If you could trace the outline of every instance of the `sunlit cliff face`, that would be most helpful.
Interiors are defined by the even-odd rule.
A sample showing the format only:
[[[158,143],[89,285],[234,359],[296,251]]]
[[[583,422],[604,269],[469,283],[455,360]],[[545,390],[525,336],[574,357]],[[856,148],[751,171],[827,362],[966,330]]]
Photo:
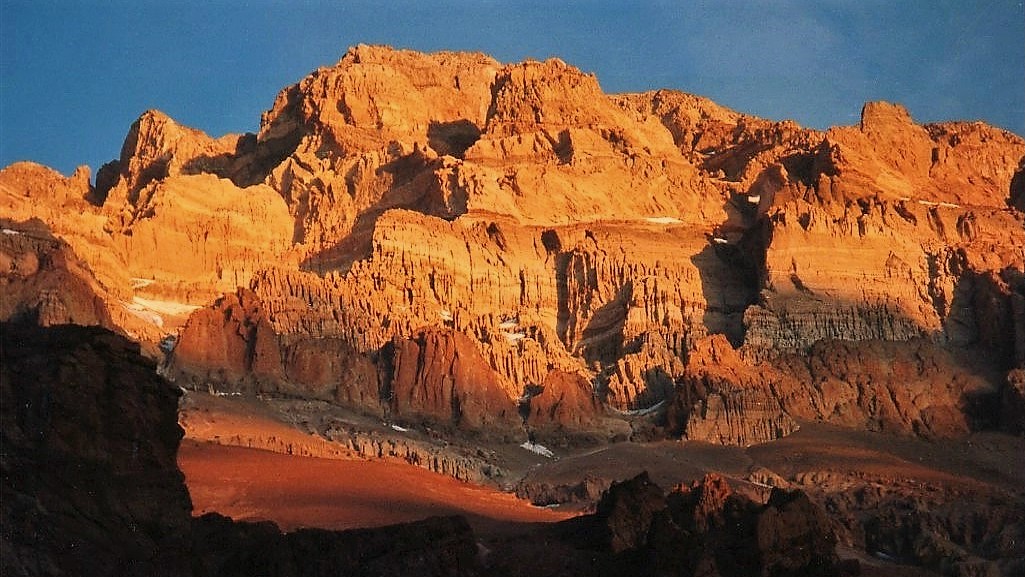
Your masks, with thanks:
[[[393,456],[467,480],[501,485],[527,469],[521,459],[545,459],[621,441],[702,440],[736,457],[751,446],[834,430],[956,442],[982,430],[1021,433],[1025,359],[1025,220],[1020,207],[1025,140],[981,123],[916,124],[903,106],[881,102],[865,104],[859,124],[818,131],[738,113],[696,96],[670,91],[607,96],[595,78],[559,60],[503,64],[483,54],[414,52],[358,45],[332,67],[321,68],[278,94],[256,134],[211,138],[156,111],[145,112],[130,128],[119,158],[99,170],[94,185],[84,170],[68,178],[42,166],[21,162],[0,171],[2,316],[44,324],[98,324],[137,339],[167,377],[185,390],[290,402],[285,419],[363,456]],[[319,411],[338,410],[372,424],[356,433],[333,425]],[[804,469],[756,476],[805,486],[819,477]],[[482,448],[438,455],[435,447],[448,439]],[[383,433],[404,439],[423,434],[425,446],[368,440]],[[224,421],[211,436],[242,440]]]

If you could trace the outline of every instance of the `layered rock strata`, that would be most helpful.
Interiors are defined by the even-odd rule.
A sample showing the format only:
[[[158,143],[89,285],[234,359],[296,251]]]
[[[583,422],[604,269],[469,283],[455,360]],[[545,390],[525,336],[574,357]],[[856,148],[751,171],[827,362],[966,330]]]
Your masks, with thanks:
[[[645,411],[670,411],[669,430],[690,438],[741,444],[771,440],[794,429],[793,418],[862,424],[908,434],[951,435],[992,424],[978,418],[979,409],[1014,393],[1006,372],[1023,364],[1025,220],[1019,207],[1025,142],[1019,136],[979,123],[916,124],[899,104],[867,103],[858,125],[808,131],[790,121],[769,122],[716,105],[707,99],[667,90],[609,97],[594,78],[558,60],[503,65],[482,54],[418,53],[364,45],[280,92],[255,134],[214,139],[150,110],[130,128],[118,160],[101,169],[94,188],[86,171],[68,179],[37,166],[18,163],[0,172],[0,200],[15,219],[41,218],[93,271],[108,295],[129,302],[156,298],[166,306],[211,304],[182,329],[168,372],[203,389],[207,382],[232,389],[324,398],[378,416],[393,411],[473,429],[507,430],[521,408],[528,427],[605,433]],[[791,357],[849,350],[854,357],[892,350],[904,373],[924,378],[907,396],[898,381],[870,361],[849,378],[790,379]],[[931,370],[896,349],[925,351],[957,374],[952,385],[923,400]],[[718,371],[701,360],[710,335],[722,335],[740,355],[729,371]],[[868,401],[848,402],[855,388],[868,396],[892,391],[894,407],[873,407]],[[469,395],[458,375],[470,363],[481,395]],[[970,349],[988,353],[975,365],[943,350]]]

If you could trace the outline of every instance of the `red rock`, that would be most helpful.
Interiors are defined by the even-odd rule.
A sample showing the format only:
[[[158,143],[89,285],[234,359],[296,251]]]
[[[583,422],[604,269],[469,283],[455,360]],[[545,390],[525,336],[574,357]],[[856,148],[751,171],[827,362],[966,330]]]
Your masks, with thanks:
[[[593,425],[596,419],[602,412],[602,408],[594,393],[592,386],[581,375],[552,370],[542,384],[542,392],[529,400],[530,414],[527,420],[528,425],[536,427],[553,426],[573,430],[581,430]]]
[[[395,339],[392,344],[392,376],[384,389],[390,394],[392,415],[406,419],[425,418],[438,424],[479,430],[484,429],[499,430],[517,426],[520,420],[513,401],[498,382],[498,377],[488,366],[469,338],[457,332],[449,331],[426,331],[411,339]]]

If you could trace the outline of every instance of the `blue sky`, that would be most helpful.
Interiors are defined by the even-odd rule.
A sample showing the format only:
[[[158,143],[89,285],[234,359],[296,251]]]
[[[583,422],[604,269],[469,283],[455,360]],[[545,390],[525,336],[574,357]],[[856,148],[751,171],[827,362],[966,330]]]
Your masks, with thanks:
[[[277,91],[319,66],[334,64],[351,44],[378,43],[421,50],[479,50],[506,62],[555,56],[596,75],[607,93],[672,88],[707,96],[731,108],[773,119],[789,118],[815,128],[856,122],[863,101],[884,99],[904,103],[918,122],[978,118],[1025,135],[1025,10],[1018,0],[874,0],[570,1],[435,0],[398,2],[285,0],[130,1],[126,0],[0,0],[0,167],[18,160],[35,160],[68,174],[80,163],[94,168],[118,155],[128,126],[146,109],[155,108],[212,135],[257,130],[261,112],[270,107]]]

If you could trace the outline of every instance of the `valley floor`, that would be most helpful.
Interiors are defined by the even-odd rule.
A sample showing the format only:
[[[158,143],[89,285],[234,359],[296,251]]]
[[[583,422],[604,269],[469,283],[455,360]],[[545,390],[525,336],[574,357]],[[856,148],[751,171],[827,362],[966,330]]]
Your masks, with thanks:
[[[527,529],[526,524],[558,522],[588,510],[612,481],[625,480],[645,470],[662,488],[690,483],[713,471],[728,477],[737,490],[764,502],[773,486],[801,489],[828,512],[840,540],[842,556],[859,558],[867,575],[901,574],[897,562],[915,563],[940,547],[970,565],[1017,555],[1016,545],[1001,544],[1024,528],[1016,516],[1025,510],[1025,438],[986,432],[955,440],[929,441],[804,422],[798,432],[778,441],[742,448],[695,442],[625,442],[587,447],[552,444],[554,458],[537,455],[512,442],[443,438],[410,428],[396,427],[368,417],[334,412],[330,405],[282,400],[257,400],[192,392],[185,394],[180,419],[187,432],[178,456],[197,514],[214,511],[242,520],[272,520],[285,530],[307,527],[342,529],[399,523],[439,515],[465,515],[484,544],[492,545]],[[434,458],[471,462],[466,469],[494,467],[501,473],[483,483],[470,483],[424,468],[424,462]],[[421,467],[396,457],[373,458],[375,446],[413,450]],[[347,443],[331,442],[323,437],[327,426],[335,430],[348,429]],[[980,537],[958,544],[965,522],[978,527]],[[547,509],[529,503],[561,503]]]
[[[293,456],[262,450],[186,440],[181,445],[178,459],[193,501],[195,515],[217,512],[239,520],[273,520],[286,532],[305,526],[340,530],[410,522],[432,516],[464,515],[479,534],[486,534],[505,524],[561,521],[573,514],[534,506],[507,493],[466,483],[393,460],[343,460]]]

